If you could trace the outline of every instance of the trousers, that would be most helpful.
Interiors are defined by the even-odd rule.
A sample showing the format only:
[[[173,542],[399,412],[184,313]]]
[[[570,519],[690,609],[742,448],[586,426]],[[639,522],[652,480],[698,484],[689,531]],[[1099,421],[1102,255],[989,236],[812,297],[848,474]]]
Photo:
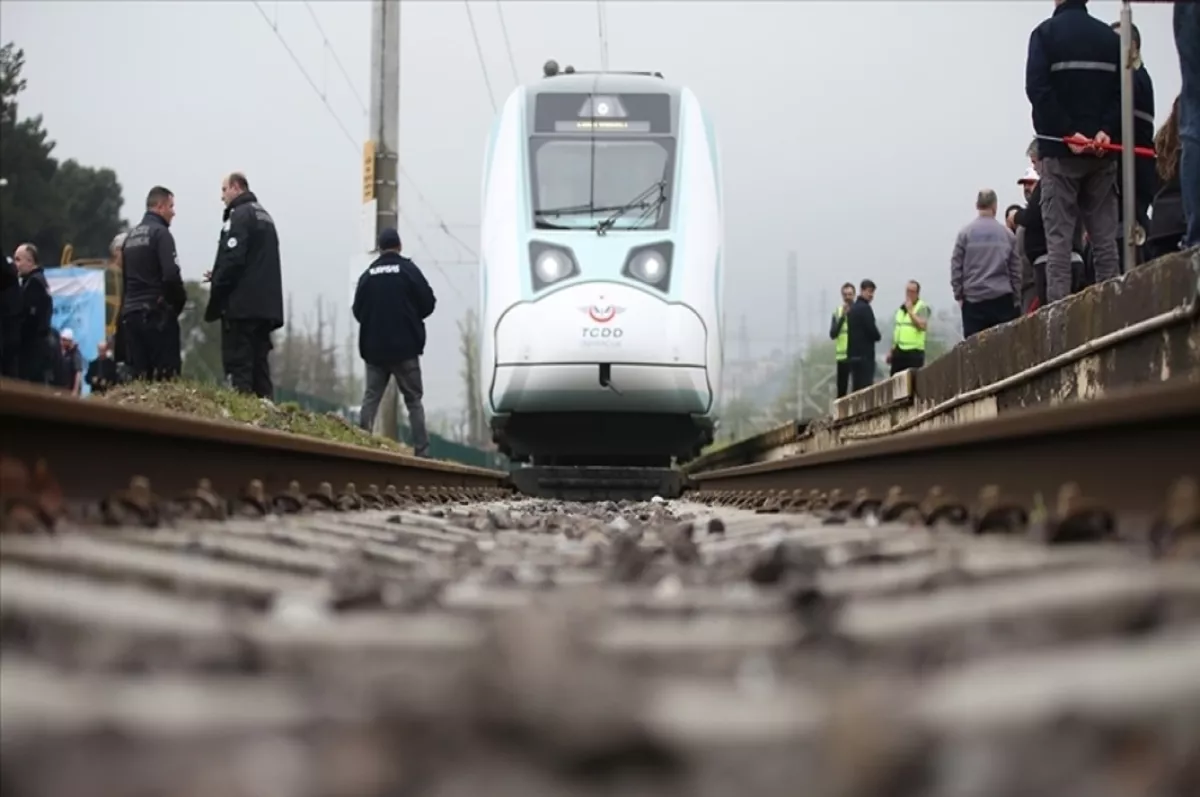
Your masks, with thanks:
[[[848,359],[837,360],[836,367],[836,394],[837,398],[844,397],[848,393],[851,374],[851,364]]]
[[[1088,156],[1043,159],[1041,176],[1042,208],[1047,246],[1046,278],[1048,303],[1060,300],[1072,293],[1072,248],[1078,221],[1082,220],[1092,246],[1093,266],[1097,283],[1120,276],[1120,259],[1118,246],[1119,216],[1117,185],[1117,162],[1115,158]]]
[[[1174,35],[1179,58],[1182,88],[1180,96],[1179,121],[1181,147],[1180,180],[1182,191],[1182,203],[1187,227],[1182,243],[1182,249],[1200,245],[1200,5],[1180,1],[1174,4]]]
[[[423,405],[423,389],[421,368],[418,357],[390,366],[366,364],[366,376],[365,391],[360,414],[361,427],[370,433],[389,378],[395,378],[407,410],[414,452],[419,457],[428,457],[429,441]]]
[[[164,381],[178,377],[181,372],[181,336],[178,320],[172,311],[164,308],[132,309],[122,317],[121,321],[126,361],[132,379],[146,381]]]
[[[1015,300],[1013,294],[1006,294],[998,297],[978,302],[963,301],[961,311],[962,315],[963,337],[967,338],[992,327],[1011,321],[1019,317],[1019,312],[1015,304]]]
[[[892,352],[890,367],[890,375],[894,375],[905,370],[921,368],[924,366],[925,358],[925,352],[922,350],[905,350],[896,348]]]
[[[222,320],[222,339],[221,346],[223,371],[227,382],[235,391],[273,400],[274,392],[270,371],[269,354],[272,349],[270,324],[262,320]]]

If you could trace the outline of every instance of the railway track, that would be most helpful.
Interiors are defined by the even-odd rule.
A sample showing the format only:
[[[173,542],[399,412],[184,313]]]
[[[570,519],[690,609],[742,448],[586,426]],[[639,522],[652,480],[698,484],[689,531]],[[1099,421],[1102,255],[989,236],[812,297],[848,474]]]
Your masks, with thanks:
[[[88,404],[0,390],[5,533],[0,538],[0,793],[36,797],[341,797],[345,795],[791,795],[1184,797],[1200,782],[1200,533],[1195,491],[1196,394],[1154,395],[1153,411],[1097,409],[1091,420],[1030,416],[1058,450],[1010,430],[1006,441],[918,435],[848,448],[843,458],[727,470],[696,476],[699,489],[680,501],[570,503],[516,496],[502,474]],[[1101,452],[1037,464],[1030,452],[1079,451],[1089,435]],[[976,451],[990,445],[1012,475],[998,479]],[[1124,450],[1125,481],[1098,481]],[[1036,494],[1055,495],[1071,480],[1061,506],[1040,507]],[[923,472],[910,478],[892,460],[905,458]]]

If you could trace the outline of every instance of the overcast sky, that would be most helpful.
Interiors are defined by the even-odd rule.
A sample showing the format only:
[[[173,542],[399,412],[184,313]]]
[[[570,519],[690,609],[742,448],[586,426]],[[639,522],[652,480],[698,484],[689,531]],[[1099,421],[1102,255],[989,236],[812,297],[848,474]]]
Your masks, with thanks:
[[[949,257],[956,230],[971,218],[977,189],[992,186],[1005,204],[1020,200],[1017,185],[1032,132],[1023,71],[1029,31],[1053,10],[1053,0],[905,2],[610,2],[605,3],[610,68],[662,71],[668,79],[692,87],[712,115],[723,150],[726,200],[728,352],[742,315],[746,316],[755,353],[780,347],[784,332],[786,253],[799,251],[801,332],[822,333],[840,282],[870,276],[880,285],[877,311],[891,313],[908,278],[920,279],[934,308],[950,306]],[[185,276],[197,279],[212,263],[221,217],[221,175],[240,168],[277,222],[282,240],[286,287],[297,310],[311,315],[319,296],[336,305],[341,336],[347,329],[350,260],[360,246],[361,141],[366,136],[370,11],[367,1],[258,3],[327,98],[326,108],[253,2],[4,0],[0,7],[2,38],[24,48],[27,59],[22,114],[43,114],[60,157],[115,169],[125,189],[125,216],[135,221],[148,187],[159,182],[176,192],[175,232]],[[414,181],[400,184],[406,252],[423,267],[439,299],[424,360],[427,406],[436,409],[462,405],[457,321],[477,300],[477,274],[469,253],[438,228],[441,223],[477,251],[482,152],[493,111],[463,2],[405,0],[402,6],[401,162]],[[546,59],[594,70],[601,58],[596,2],[512,2],[500,4],[520,82],[536,80]],[[1135,5],[1146,64],[1155,82],[1158,124],[1181,87],[1169,3]],[[496,2],[470,3],[497,104],[514,88],[514,79]],[[1119,3],[1092,1],[1091,13],[1107,21],[1118,19]]]

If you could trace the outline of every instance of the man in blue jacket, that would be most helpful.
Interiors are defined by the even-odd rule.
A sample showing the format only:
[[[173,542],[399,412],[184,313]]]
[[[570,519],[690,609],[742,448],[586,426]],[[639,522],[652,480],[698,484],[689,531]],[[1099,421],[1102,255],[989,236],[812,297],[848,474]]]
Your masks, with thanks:
[[[360,324],[359,350],[366,367],[366,382],[360,420],[362,427],[370,432],[389,377],[394,377],[407,409],[415,454],[420,457],[428,456],[429,443],[422,400],[423,396],[422,376],[419,358],[423,354],[426,338],[424,321],[435,309],[436,301],[433,291],[419,268],[409,259],[401,255],[401,241],[397,230],[390,228],[381,231],[378,241],[379,257],[369,265],[358,281],[353,302],[353,315]]]
[[[1117,158],[1096,145],[1119,143],[1121,128],[1120,105],[1120,38],[1108,25],[1087,13],[1087,0],[1056,0],[1055,13],[1035,29],[1030,37],[1026,69],[1026,92],[1032,107],[1033,124],[1037,135],[1069,141],[1040,140],[1042,208],[1047,242],[1047,297],[1050,303],[1064,298],[1071,292],[1071,245],[1080,217],[1093,244],[1096,282],[1113,278],[1119,275],[1117,171]]]

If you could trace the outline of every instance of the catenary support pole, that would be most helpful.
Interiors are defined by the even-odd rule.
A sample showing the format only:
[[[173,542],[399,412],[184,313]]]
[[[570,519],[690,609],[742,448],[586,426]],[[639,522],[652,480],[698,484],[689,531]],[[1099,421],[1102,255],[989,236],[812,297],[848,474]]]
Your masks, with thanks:
[[[1137,243],[1134,232],[1137,226],[1135,195],[1136,182],[1135,171],[1134,93],[1133,86],[1134,59],[1132,49],[1132,14],[1130,0],[1123,0],[1120,15],[1120,44],[1122,56],[1121,81],[1121,138],[1123,147],[1121,155],[1121,192],[1124,248],[1122,254],[1123,272],[1128,273],[1136,264]]]
[[[376,239],[381,231],[389,227],[398,227],[399,206],[398,197],[398,142],[400,79],[400,0],[372,0],[371,65],[369,112],[370,135],[366,155],[372,162],[373,183],[369,200],[365,192],[363,199],[376,202],[374,233]],[[371,431],[396,440],[399,436],[399,392],[394,379],[389,380]]]

